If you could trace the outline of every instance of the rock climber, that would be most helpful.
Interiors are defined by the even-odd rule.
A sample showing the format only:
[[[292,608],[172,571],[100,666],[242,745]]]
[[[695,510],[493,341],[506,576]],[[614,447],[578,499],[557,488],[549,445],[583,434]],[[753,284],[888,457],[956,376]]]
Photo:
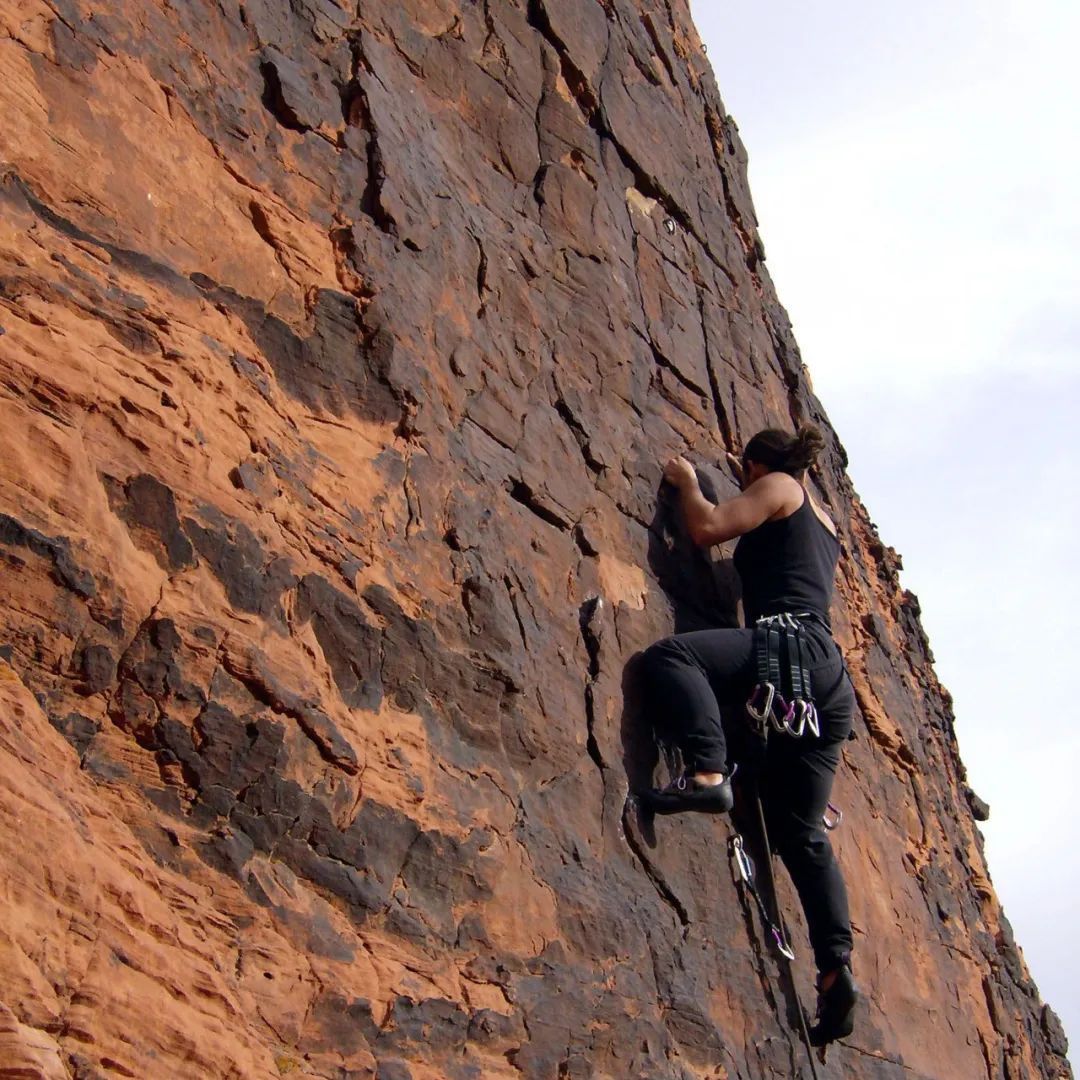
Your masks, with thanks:
[[[783,732],[768,738],[758,780],[769,836],[792,877],[805,913],[818,972],[819,1010],[810,1040],[819,1046],[851,1033],[857,993],[851,970],[852,937],[845,884],[822,824],[843,745],[851,730],[855,696],[839,650],[832,638],[829,614],[834,576],[841,548],[835,526],[806,489],[806,473],[825,444],[817,428],[803,425],[795,436],[777,429],[760,430],[746,445],[741,459],[727,456],[743,491],[716,506],[703,495],[693,466],[678,456],[664,466],[664,479],[678,490],[681,510],[693,542],[705,547],[739,537],[733,558],[741,580],[746,628],[711,629],[675,635],[655,643],[644,653],[642,671],[657,737],[680,750],[685,770],[666,787],[645,792],[641,802],[656,813],[727,812],[733,806],[732,777],[721,713],[742,709],[757,680],[754,625],[759,618],[791,612],[801,623],[820,734],[806,729],[799,738]]]

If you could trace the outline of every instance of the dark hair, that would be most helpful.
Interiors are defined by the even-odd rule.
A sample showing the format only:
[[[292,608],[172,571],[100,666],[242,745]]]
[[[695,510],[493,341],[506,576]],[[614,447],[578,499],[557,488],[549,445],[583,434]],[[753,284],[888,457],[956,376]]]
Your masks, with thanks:
[[[770,470],[795,475],[802,472],[813,465],[819,453],[825,446],[825,442],[818,428],[812,425],[802,425],[794,436],[780,429],[764,429],[753,436],[745,446],[742,457],[744,463],[753,462],[763,465]]]

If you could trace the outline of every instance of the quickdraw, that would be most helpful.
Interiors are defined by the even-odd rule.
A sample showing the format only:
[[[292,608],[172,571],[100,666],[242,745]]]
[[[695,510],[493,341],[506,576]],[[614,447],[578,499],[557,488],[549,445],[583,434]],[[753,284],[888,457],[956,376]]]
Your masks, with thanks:
[[[778,732],[799,738],[808,730],[816,737],[820,736],[820,722],[813,700],[811,675],[807,664],[803,625],[799,620],[810,616],[782,613],[759,618],[754,628],[754,649],[756,658],[758,681],[746,703],[747,712],[764,734],[769,726]],[[782,669],[781,660],[787,661]]]
[[[795,960],[795,954],[780,927],[770,919],[767,907],[756,886],[753,862],[745,848],[741,835],[736,834],[731,841],[732,850],[739,873],[740,879],[754,900],[756,904],[763,922],[771,934],[778,950],[788,961]]]

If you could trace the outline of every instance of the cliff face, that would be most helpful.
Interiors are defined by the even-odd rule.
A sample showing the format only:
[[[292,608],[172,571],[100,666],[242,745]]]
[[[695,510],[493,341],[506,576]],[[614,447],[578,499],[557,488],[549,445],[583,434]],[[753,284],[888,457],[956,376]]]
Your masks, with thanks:
[[[0,848],[5,916],[0,922],[0,1075],[58,1077],[783,1077],[805,1068],[782,980],[727,855],[732,824],[688,816],[643,828],[623,802],[654,764],[630,661],[657,636],[735,618],[728,563],[694,553],[660,492],[660,462],[686,449],[725,496],[734,485],[713,463],[766,423],[825,422],[763,263],[737,130],[725,112],[683,0],[409,0],[405,2],[24,0],[0,8],[0,539],[5,600],[0,614]],[[936,680],[915,603],[845,476],[843,450],[833,436],[816,493],[840,524],[845,550],[834,616],[861,709],[835,796],[845,815],[834,841],[851,888],[864,1006],[852,1047],[833,1051],[828,1075],[859,1077],[1067,1077],[1061,1026],[1038,999],[988,879],[945,692]],[[796,900],[779,872],[807,1005],[811,975]]]

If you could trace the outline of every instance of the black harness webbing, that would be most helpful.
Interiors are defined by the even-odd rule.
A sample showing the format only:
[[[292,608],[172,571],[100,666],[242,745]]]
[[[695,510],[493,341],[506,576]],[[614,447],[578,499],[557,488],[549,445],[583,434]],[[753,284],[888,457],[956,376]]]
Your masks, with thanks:
[[[766,658],[769,680],[771,684],[779,688],[781,680],[780,663],[780,649],[781,637],[779,629],[776,625],[766,627],[766,639],[767,645]]]
[[[803,640],[800,626],[800,631],[790,634],[787,641],[790,658],[789,664],[792,700],[804,700],[812,702],[812,694],[809,687],[810,679],[809,669],[804,666],[803,655]]]

